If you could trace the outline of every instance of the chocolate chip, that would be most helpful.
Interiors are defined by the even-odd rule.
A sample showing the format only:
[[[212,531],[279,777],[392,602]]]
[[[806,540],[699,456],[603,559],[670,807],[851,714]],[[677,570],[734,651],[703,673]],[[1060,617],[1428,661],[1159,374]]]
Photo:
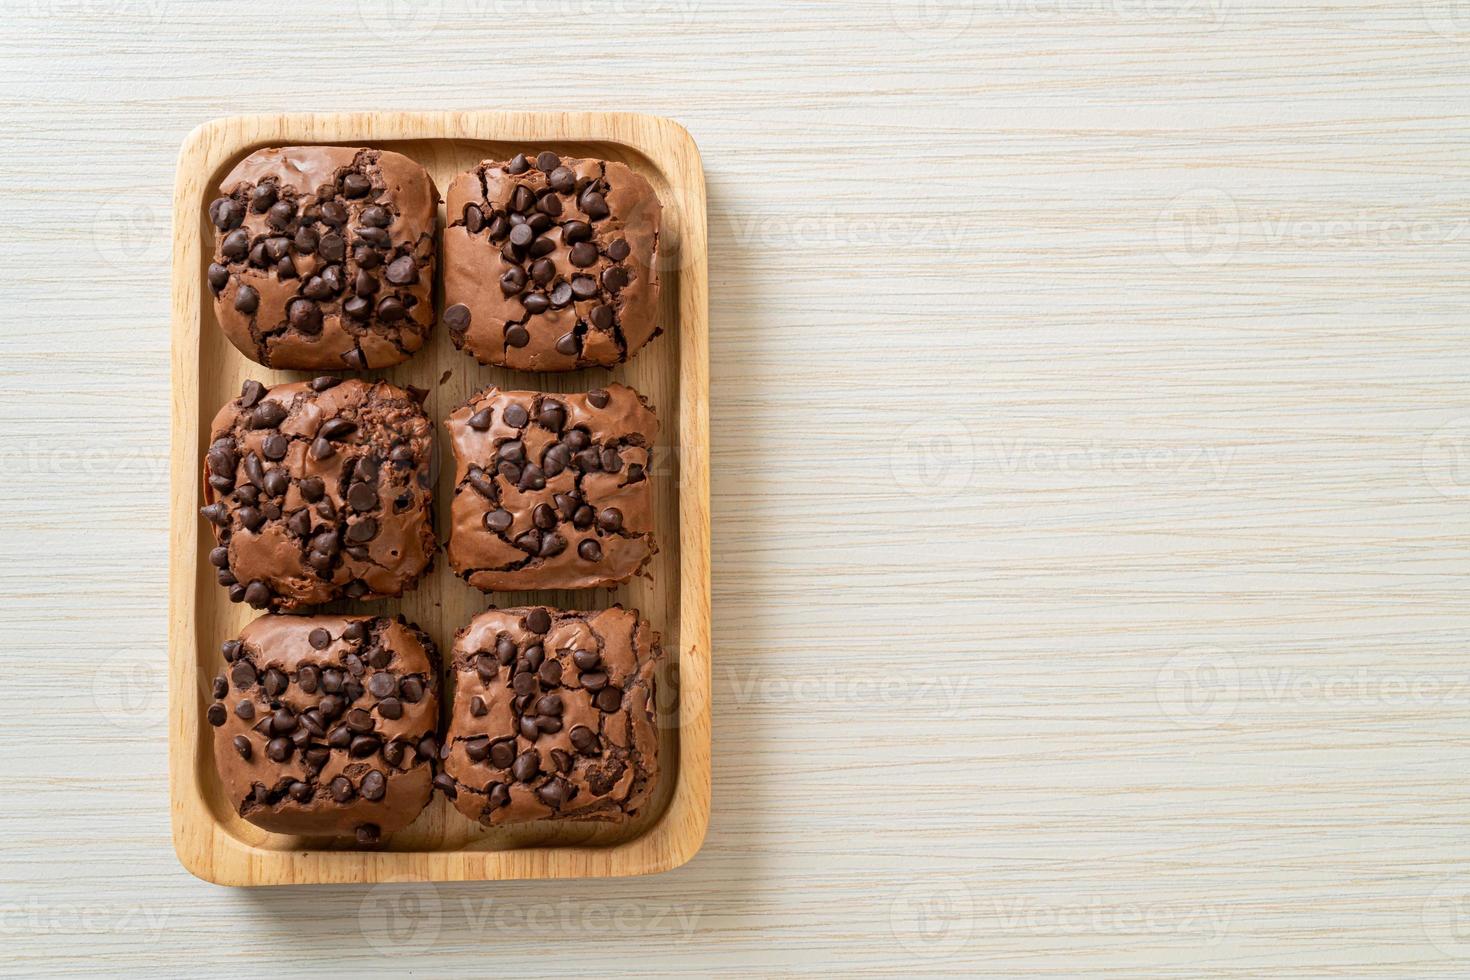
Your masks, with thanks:
[[[375,735],[360,735],[353,738],[349,746],[349,755],[354,758],[366,758],[376,753],[380,747],[382,741]]]
[[[332,639],[330,632],[324,628],[315,628],[308,634],[308,642],[314,649],[323,650],[330,646]]]
[[[575,332],[569,332],[564,334],[556,341],[555,348],[557,352],[569,356],[576,355],[580,350],[581,346],[580,341]]]
[[[589,321],[596,328],[603,331],[610,331],[614,325],[615,317],[615,311],[611,305],[603,304],[592,308],[589,314]]]
[[[381,799],[384,795],[386,790],[386,780],[383,774],[376,770],[370,770],[361,780],[361,794],[364,799],[373,801]]]
[[[606,687],[609,679],[607,673],[599,670],[600,671],[583,672],[579,679],[582,687],[587,690],[595,692],[601,690]]]
[[[310,335],[314,335],[320,332],[323,320],[321,310],[317,303],[307,299],[295,299],[290,302],[287,309],[288,323],[300,332]]]
[[[411,675],[402,679],[400,683],[400,695],[403,700],[411,704],[419,703],[426,692],[425,682],[416,675]]]
[[[404,318],[406,314],[406,308],[401,300],[390,295],[379,302],[376,309],[376,313],[379,319],[386,323],[393,323]]]
[[[524,782],[530,782],[540,773],[540,763],[539,754],[533,749],[528,749],[520,754],[515,760],[512,767],[512,774],[517,781]]]
[[[529,168],[530,164],[524,154],[517,154],[507,165],[506,169],[509,174],[518,174],[526,172]]]
[[[590,189],[581,196],[579,203],[581,208],[593,222],[607,217],[610,212],[603,195]]]
[[[550,616],[545,608],[537,607],[529,611],[526,617],[526,627],[530,632],[544,635],[550,630],[551,624]]]
[[[504,509],[497,509],[486,513],[483,519],[484,526],[489,530],[497,534],[501,534],[508,530],[513,521],[512,515]]]
[[[444,314],[445,325],[452,331],[461,333],[467,330],[471,321],[471,314],[467,306],[463,304],[454,304],[447,309]]]
[[[568,784],[560,777],[555,777],[537,789],[537,796],[544,804],[555,809],[560,807],[566,799]]]
[[[488,706],[482,696],[476,695],[470,699],[469,710],[471,715],[475,717],[484,717],[488,712]]]
[[[484,228],[485,224],[484,214],[477,205],[471,203],[466,205],[463,211],[463,219],[466,229],[472,234],[476,234]]]
[[[214,727],[219,727],[223,725],[227,719],[227,711],[224,705],[218,701],[209,706],[206,712],[206,716],[210,725]]]
[[[385,672],[377,672],[370,678],[367,686],[369,691],[376,697],[381,698],[392,696],[397,693],[398,684],[394,676]]]
[[[250,241],[248,233],[243,229],[236,229],[225,236],[220,245],[221,256],[232,261],[238,261],[245,258],[250,248]]]
[[[372,510],[379,505],[379,496],[374,487],[365,483],[355,483],[349,489],[347,497],[348,504],[355,510],[361,512]]]
[[[609,404],[610,398],[609,393],[603,389],[595,389],[587,393],[587,401],[594,407],[600,409],[604,408]]]
[[[604,288],[612,292],[616,292],[627,286],[629,282],[629,273],[622,267],[612,267],[604,270],[601,276],[601,282]]]
[[[382,717],[391,720],[399,719],[403,713],[403,709],[401,701],[394,697],[388,697],[379,702],[377,706],[377,710]]]
[[[622,700],[622,691],[616,687],[607,687],[596,694],[595,704],[603,712],[614,712],[620,709]]]
[[[328,789],[335,801],[339,803],[347,803],[355,797],[356,792],[350,780],[344,776],[337,776],[328,784]]]
[[[609,533],[615,533],[621,529],[623,524],[623,515],[619,509],[612,507],[607,507],[597,514],[597,523],[600,529]]]
[[[278,230],[285,230],[295,217],[296,209],[294,205],[287,201],[279,201],[272,205],[267,213],[267,221],[270,226]]]
[[[567,221],[562,226],[562,236],[563,242],[570,245],[590,240],[592,232],[591,226],[585,222],[578,220]]]
[[[505,334],[505,342],[507,347],[514,348],[519,348],[524,347],[529,344],[530,338],[529,333],[524,326],[516,324],[507,327]]]
[[[291,741],[283,737],[273,738],[267,743],[266,752],[268,758],[277,763],[283,763],[289,760],[294,751],[294,747]]]
[[[298,486],[303,498],[309,503],[314,503],[322,499],[325,492],[325,483],[320,477],[309,477],[300,481]]]
[[[571,286],[565,282],[560,282],[552,290],[550,294],[550,302],[555,307],[562,307],[571,302],[573,294]]]
[[[603,556],[603,552],[601,546],[598,541],[589,538],[582,541],[578,546],[578,555],[584,560],[591,562],[596,562],[601,560]]]
[[[365,196],[371,188],[371,184],[367,177],[361,174],[353,172],[345,175],[342,181],[342,194],[348,198],[359,198]]]
[[[216,227],[222,231],[228,231],[238,227],[244,217],[244,212],[239,203],[228,197],[222,197],[214,200],[209,207],[209,216]]]
[[[288,676],[278,668],[272,666],[265,673],[262,680],[262,685],[269,696],[276,697],[285,691],[289,684]]]
[[[502,416],[507,425],[517,428],[522,428],[529,422],[529,416],[525,408],[518,404],[511,404],[504,409]]]
[[[255,312],[259,304],[259,295],[255,289],[247,285],[242,285],[237,290],[234,303],[234,307],[237,311],[249,315]]]
[[[581,268],[589,267],[596,263],[598,256],[596,247],[589,242],[584,241],[573,244],[568,256],[571,263],[575,266]]]
[[[452,800],[457,797],[457,786],[453,778],[445,773],[438,773],[433,780],[433,785],[446,795],[446,797]]]
[[[235,749],[242,759],[247,761],[251,759],[252,755],[252,746],[247,736],[242,734],[234,736],[232,743]]]
[[[556,166],[549,172],[549,183],[552,188],[561,193],[569,193],[575,188],[575,176],[570,168],[563,166]]]
[[[536,237],[534,229],[528,224],[522,223],[510,228],[509,241],[511,245],[521,248],[528,246]]]
[[[596,280],[592,276],[582,275],[577,275],[572,278],[569,288],[572,295],[579,300],[586,300],[595,296],[598,291]]]
[[[589,727],[578,725],[572,728],[569,734],[570,741],[574,748],[584,754],[590,754],[595,751],[598,743],[597,735]]]
[[[388,264],[383,276],[392,284],[401,286],[416,283],[418,279],[417,269],[411,256],[404,255]]]

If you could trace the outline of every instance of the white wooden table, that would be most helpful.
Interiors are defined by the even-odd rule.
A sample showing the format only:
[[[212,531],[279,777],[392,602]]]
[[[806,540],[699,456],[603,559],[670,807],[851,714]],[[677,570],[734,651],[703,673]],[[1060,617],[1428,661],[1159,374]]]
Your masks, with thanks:
[[[1470,970],[1470,263],[1470,7],[1462,0],[959,0],[941,4],[579,0],[249,5],[162,0],[18,0],[0,7],[0,566],[0,933],[4,972],[470,974],[786,972],[1255,976],[1274,968],[1305,974],[1463,976]],[[705,850],[686,868],[655,878],[611,882],[231,891],[193,881],[172,856],[165,776],[164,664],[169,190],[179,141],[200,120],[240,111],[453,107],[614,108],[675,116],[701,144],[711,191],[716,662],[714,817]]]

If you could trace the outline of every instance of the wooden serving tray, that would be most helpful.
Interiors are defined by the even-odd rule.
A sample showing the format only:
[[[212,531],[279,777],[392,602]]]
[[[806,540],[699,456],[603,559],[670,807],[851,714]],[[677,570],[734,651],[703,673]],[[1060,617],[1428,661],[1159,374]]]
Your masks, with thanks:
[[[627,876],[663,871],[685,863],[703,843],[710,805],[710,577],[707,266],[705,187],[697,148],[684,129],[667,119],[618,113],[386,112],[247,116],[213,120],[190,133],[180,153],[174,201],[172,503],[170,541],[170,773],[174,842],[182,864],[201,879],[228,885],[377,882],[390,879],[457,880]],[[442,554],[417,589],[398,601],[334,604],[323,609],[402,614],[428,631],[445,655],[456,631],[484,608],[536,602],[569,608],[598,608],[617,601],[640,610],[663,635],[666,665],[660,675],[659,710],[663,727],[661,784],[641,816],[627,826],[541,824],[490,831],[463,817],[439,793],[416,822],[377,850],[268,833],[239,818],[223,795],[212,757],[212,731],[203,719],[211,680],[224,664],[218,648],[258,612],[229,602],[205,560],[213,538],[197,511],[202,504],[200,468],[212,417],[249,376],[268,384],[307,378],[314,372],[268,371],[239,354],[220,331],[204,281],[214,236],[206,211],[220,180],[241,157],[262,146],[313,143],[364,145],[399,151],[425,166],[442,194],[454,175],[487,158],[505,159],[527,148],[622,161],[651,181],[663,204],[661,334],[623,367],[558,374],[535,374],[485,367],[454,348],[440,323],[428,344],[404,365],[365,375],[430,390],[425,408],[439,429],[437,474],[453,470],[440,422],[471,393],[489,384],[552,391],[583,391],[615,380],[628,383],[650,398],[663,423],[654,458],[658,552],[644,577],[616,590],[481,594],[454,576]],[[449,480],[438,479],[435,517],[442,541],[453,490]]]

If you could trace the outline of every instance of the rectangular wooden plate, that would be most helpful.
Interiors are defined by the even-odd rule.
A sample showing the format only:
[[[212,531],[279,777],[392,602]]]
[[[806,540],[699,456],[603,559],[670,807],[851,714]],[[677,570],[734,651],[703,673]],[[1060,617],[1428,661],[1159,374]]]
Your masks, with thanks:
[[[287,114],[225,118],[202,125],[185,140],[179,159],[174,202],[172,482],[170,601],[170,772],[174,842],[183,866],[204,880],[231,885],[374,882],[404,878],[436,881],[627,876],[667,870],[685,862],[700,848],[708,822],[710,797],[710,577],[706,190],[697,149],[686,131],[667,119],[618,113],[478,112]],[[228,601],[205,560],[213,538],[200,518],[200,467],[212,416],[250,377],[271,384],[312,375],[264,369],[239,354],[220,332],[203,280],[214,244],[206,210],[220,180],[241,157],[263,146],[315,143],[364,145],[402,152],[426,168],[443,194],[453,176],[483,159],[504,159],[529,148],[624,162],[650,180],[663,204],[661,334],[620,369],[537,375],[485,367],[455,349],[439,324],[429,344],[404,365],[368,375],[430,390],[425,409],[437,424],[471,393],[489,384],[555,391],[584,391],[612,380],[630,384],[652,400],[662,423],[654,464],[659,551],[646,576],[614,591],[481,594],[454,576],[441,555],[433,571],[403,600],[327,607],[404,615],[424,628],[446,652],[456,631],[487,606],[538,602],[570,608],[597,608],[617,601],[640,610],[663,635],[666,664],[660,675],[659,710],[664,729],[660,786],[643,814],[628,826],[538,824],[524,828],[488,830],[463,817],[439,794],[416,822],[375,851],[264,832],[240,818],[223,795],[212,759],[212,732],[203,719],[210,682],[223,664],[218,648],[256,614]],[[436,528],[448,528],[449,480],[437,481]],[[453,470],[440,426],[438,468]]]

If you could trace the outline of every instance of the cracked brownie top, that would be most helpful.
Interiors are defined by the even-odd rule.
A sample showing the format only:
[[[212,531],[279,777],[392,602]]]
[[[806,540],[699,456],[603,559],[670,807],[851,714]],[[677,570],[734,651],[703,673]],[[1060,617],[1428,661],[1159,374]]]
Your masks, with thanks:
[[[642,569],[655,552],[652,481],[648,472],[659,424],[651,408],[636,390],[615,384],[580,395],[486,388],[452,413],[445,423],[457,463],[448,554],[452,567],[472,585],[485,591],[554,588],[592,588],[624,582]]]
[[[357,371],[400,364],[423,345],[434,322],[433,293],[437,191],[425,170],[401,153],[326,145],[260,149],[239,163],[220,184],[222,196],[210,203],[209,216],[217,231],[214,259],[206,273],[220,324],[233,344],[250,359],[275,368]]]
[[[429,800],[438,739],[438,653],[425,633],[401,618],[267,615],[249,624],[238,638],[224,644],[225,669],[215,678],[206,718],[214,730],[216,763],[229,801],[246,820],[278,833],[356,837],[367,844],[412,822]]]
[[[372,599],[398,595],[412,587],[427,568],[437,547],[431,524],[431,480],[432,426],[414,395],[387,383],[325,378],[270,387],[246,380],[240,397],[223,407],[214,419],[204,467],[204,517],[211,523],[217,544],[208,557],[233,602],[244,601],[257,608],[292,609],[342,598]]]
[[[659,282],[657,263],[661,206],[649,182],[621,163],[567,158],[545,151],[501,162],[486,161],[455,179],[447,192],[445,242],[445,324],[454,343],[484,363],[535,371],[558,371],[623,362],[656,335]]]
[[[617,607],[593,612],[565,611],[539,606],[486,611],[457,634],[452,657],[453,704],[442,756],[443,770],[434,781],[464,814],[489,826],[543,819],[621,820],[636,814],[658,783],[658,746],[654,682],[660,638],[636,612]]]

